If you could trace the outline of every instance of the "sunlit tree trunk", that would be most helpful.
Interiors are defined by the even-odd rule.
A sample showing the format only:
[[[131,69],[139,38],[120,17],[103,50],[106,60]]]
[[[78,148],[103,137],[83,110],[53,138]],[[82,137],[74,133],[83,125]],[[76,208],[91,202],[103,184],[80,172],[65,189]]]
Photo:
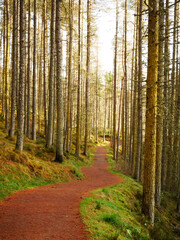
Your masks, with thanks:
[[[117,76],[117,51],[118,35],[118,23],[119,13],[119,9],[118,0],[116,0],[116,31],[115,40],[114,59],[114,91],[113,95],[114,99],[113,112],[113,157],[115,161],[116,158],[116,92]]]
[[[54,64],[55,46],[55,1],[52,1],[51,4],[51,17],[50,42],[50,60],[49,79],[49,98],[48,117],[48,121],[47,138],[47,147],[51,147],[52,143],[53,133],[53,118],[54,100]]]
[[[127,92],[127,0],[125,0],[125,12],[124,35],[124,129],[125,127],[124,132],[125,133],[124,140],[124,150],[123,155],[124,161],[124,165],[126,168],[127,152],[127,142],[128,124],[128,116],[127,111],[128,113],[127,107],[128,109]]]
[[[163,61],[163,56],[164,36],[164,0],[160,0],[159,5],[159,42],[158,71],[157,95],[157,125],[156,129],[157,133],[156,140],[157,147],[156,148],[156,179],[155,198],[155,202],[158,207],[160,206],[161,198],[161,183],[162,155],[163,132],[163,84],[164,80]]]
[[[80,156],[80,113],[80,104],[81,104],[80,100],[80,96],[81,92],[80,93],[81,87],[81,0],[79,0],[79,4],[78,21],[78,81],[77,98],[77,118],[76,135],[76,152],[77,156]]]
[[[63,110],[63,104],[62,85],[62,72],[61,74],[62,68],[62,53],[61,30],[61,0],[56,0],[56,43],[57,63],[57,74],[56,78],[57,98],[57,129],[56,148],[56,157],[55,161],[60,162],[64,161],[63,160],[63,113],[62,108]]]
[[[133,98],[134,82],[134,63],[135,55],[134,57],[135,53],[135,33],[136,29],[135,24],[134,22],[134,31],[133,42],[132,55],[132,59],[131,76],[131,97],[130,114],[130,134],[129,139],[130,137],[129,146],[129,163],[131,170],[132,168],[132,158],[133,154],[132,154],[133,138],[133,127],[134,123],[133,108]]]
[[[137,145],[136,158],[135,177],[135,178],[138,182],[140,179],[140,172],[141,158],[142,140],[142,6],[143,2],[144,1],[140,0],[139,5],[139,18],[138,35],[139,39],[138,44],[138,92],[137,111],[138,115],[137,118],[138,122],[137,123]]]
[[[19,97],[18,118],[17,138],[16,147],[18,149],[21,151],[23,150],[23,146],[24,130],[24,93],[25,75],[25,16],[25,0],[20,0],[20,69],[19,88]]]
[[[11,94],[11,117],[10,121],[11,121],[10,127],[9,136],[12,137],[14,136],[15,128],[15,116],[16,98],[16,63],[16,57],[17,39],[17,11],[16,13],[17,7],[17,1],[15,0],[13,0],[13,36],[12,53],[12,77]]]
[[[37,81],[36,64],[36,42],[37,28],[36,11],[36,0],[34,0],[34,41],[33,58],[33,100],[32,109],[33,107],[32,112],[32,139],[35,140],[36,140],[36,103],[37,87]]]
[[[172,179],[174,176],[172,175],[173,163],[173,157],[174,159],[173,152],[173,137],[174,119],[174,92],[175,74],[175,64],[176,46],[176,1],[178,0],[175,0],[174,11],[174,21],[173,40],[173,50],[172,69],[171,80],[170,91],[169,91],[171,94],[169,101],[169,111],[168,130],[168,147],[167,151],[168,155],[167,162],[167,169],[166,186],[166,190],[168,191],[172,190]]]
[[[137,93],[138,89],[137,76],[138,73],[137,68],[138,65],[137,64],[138,46],[138,30],[137,32],[138,26],[138,7],[137,9],[137,17],[136,24],[137,28],[136,29],[136,39],[135,56],[135,63],[134,80],[134,88],[133,105],[133,130],[132,128],[133,136],[132,153],[132,168],[131,166],[132,175],[135,176],[136,156],[137,148],[137,126],[138,118],[137,120],[138,115],[137,110]]]
[[[41,49],[39,59],[39,81],[38,96],[38,133],[42,132],[41,131],[41,122],[42,106],[42,46],[43,48],[42,33],[41,36],[41,43],[40,47]]]
[[[87,0],[87,51],[86,68],[86,94],[85,107],[86,111],[85,118],[85,140],[84,153],[87,157],[88,149],[88,144],[89,126],[89,89],[90,71],[90,46],[91,42],[90,37],[90,12],[91,0]]]
[[[72,82],[72,61],[73,43],[73,16],[74,0],[69,0],[69,47],[68,70],[68,91],[67,108],[67,115],[66,132],[67,136],[66,145],[66,151],[69,152],[70,150],[70,141],[71,123],[71,112],[72,98],[71,94]]]
[[[166,10],[165,15],[166,13],[165,22],[165,40],[164,59],[164,97],[163,120],[163,138],[162,157],[162,176],[161,180],[162,188],[165,189],[166,181],[167,160],[167,126],[168,128],[167,121],[167,111],[168,105],[167,103],[168,99],[167,95],[168,91],[169,73],[169,0],[166,0]]]
[[[44,30],[43,28],[44,33],[43,46],[43,82],[44,86],[43,91],[43,96],[44,102],[43,100],[44,106],[44,133],[46,137],[47,133],[47,91],[46,74],[46,32],[47,28],[46,11],[46,0],[44,0],[43,13],[43,26]]]
[[[6,0],[5,6],[6,12],[6,49],[5,72],[5,105],[4,103],[5,111],[5,128],[8,129],[9,127],[9,106],[8,102],[9,94],[8,90],[9,86],[9,46],[10,48],[9,39],[9,2],[10,1]]]
[[[157,87],[158,65],[158,37],[157,4],[157,0],[149,0],[149,11],[148,34],[148,62],[147,85],[147,92],[146,115],[146,119],[145,142],[145,148],[144,167],[144,171],[143,194],[143,200],[142,211],[149,219],[152,225],[154,225],[154,212],[155,198],[154,200],[155,194],[155,174],[156,152],[156,115],[157,111],[156,107],[157,103]]]

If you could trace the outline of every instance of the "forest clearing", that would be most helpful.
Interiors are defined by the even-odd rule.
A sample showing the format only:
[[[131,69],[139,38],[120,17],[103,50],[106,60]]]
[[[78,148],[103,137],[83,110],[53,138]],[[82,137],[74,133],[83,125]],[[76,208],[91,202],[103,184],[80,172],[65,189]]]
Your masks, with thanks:
[[[151,0],[147,2],[142,0],[29,0],[0,0],[0,7],[0,211],[0,240],[61,239],[103,239],[138,239],[171,240],[180,239],[180,102],[179,17],[179,0]]]

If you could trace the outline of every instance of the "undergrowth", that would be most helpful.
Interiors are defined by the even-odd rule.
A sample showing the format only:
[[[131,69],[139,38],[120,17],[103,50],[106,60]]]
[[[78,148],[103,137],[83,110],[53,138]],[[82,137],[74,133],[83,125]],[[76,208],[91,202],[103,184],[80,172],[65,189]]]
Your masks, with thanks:
[[[45,146],[46,143],[43,137],[39,135],[36,141],[28,140],[30,139],[25,138],[24,143],[24,151],[21,153],[15,150],[15,138],[7,138],[7,132],[2,125],[2,121],[0,124],[0,201],[9,195],[16,191],[20,190],[54,183],[70,181],[74,179],[83,179],[84,176],[80,168],[84,166],[92,165],[96,146],[92,141],[89,145],[89,153],[88,157],[82,156],[78,158],[75,154],[75,147],[73,144],[71,149],[71,153],[65,153],[64,160],[62,164],[54,162],[55,156],[55,146],[49,149],[48,150]]]
[[[156,211],[155,225],[153,229],[146,219],[141,213],[142,193],[142,185],[131,178],[115,171],[115,164],[112,158],[112,151],[108,146],[107,158],[110,166],[109,170],[113,173],[120,174],[118,175],[125,180],[120,184],[93,191],[92,195],[81,202],[81,214],[88,231],[91,233],[90,239],[101,240],[121,240],[125,239],[140,240],[148,240],[152,239],[157,240],[171,240],[179,239],[180,233],[180,216],[175,211],[175,203],[171,196],[166,193],[163,194],[163,201],[162,207]]]

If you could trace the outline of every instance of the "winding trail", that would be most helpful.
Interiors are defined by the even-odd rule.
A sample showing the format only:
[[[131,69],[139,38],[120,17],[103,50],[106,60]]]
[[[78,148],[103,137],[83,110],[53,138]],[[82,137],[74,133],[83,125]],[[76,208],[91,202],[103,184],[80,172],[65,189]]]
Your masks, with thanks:
[[[80,202],[84,196],[88,196],[89,192],[95,189],[120,183],[122,179],[106,170],[108,165],[106,159],[106,149],[103,147],[98,147],[95,156],[95,164],[91,167],[83,167],[82,170],[87,176],[85,180],[65,183],[61,183],[42,187],[38,187],[34,189],[21,191],[14,194],[0,203],[0,240],[79,240],[83,240],[88,239],[89,232],[85,231],[85,227],[81,219],[79,211],[80,206]]]

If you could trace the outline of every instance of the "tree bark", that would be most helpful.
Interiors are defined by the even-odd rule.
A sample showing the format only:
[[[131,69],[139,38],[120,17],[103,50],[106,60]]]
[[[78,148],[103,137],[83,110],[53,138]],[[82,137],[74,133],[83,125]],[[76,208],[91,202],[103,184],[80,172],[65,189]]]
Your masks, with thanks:
[[[18,123],[17,136],[16,149],[18,149],[21,151],[23,150],[23,146],[24,130],[24,92],[25,74],[25,32],[25,0],[20,0],[20,69],[19,88],[19,98],[18,117]]]
[[[156,151],[156,181],[155,196],[155,200],[156,206],[160,207],[161,197],[161,179],[162,159],[162,153],[163,133],[163,84],[164,80],[163,63],[163,56],[164,36],[164,0],[160,0],[159,5],[159,42],[158,71],[157,95],[157,125],[156,129],[157,133],[156,140],[157,144]]]
[[[90,70],[90,46],[91,42],[90,37],[90,10],[91,0],[87,0],[87,52],[86,69],[86,92],[85,107],[86,111],[85,116],[85,140],[84,153],[87,157],[88,149],[88,144],[89,126],[89,88]]]
[[[56,157],[55,161],[60,162],[60,164],[63,160],[63,110],[62,112],[63,107],[63,103],[62,84],[62,72],[61,74],[62,68],[62,51],[61,32],[61,4],[62,0],[56,0],[56,42],[57,62],[57,74],[56,78],[57,98],[57,129],[56,148]]]
[[[115,40],[114,59],[114,97],[113,114],[113,157],[115,161],[116,158],[116,92],[117,76],[117,51],[118,35],[118,23],[119,13],[119,9],[118,0],[116,0],[116,29]]]
[[[144,168],[144,172],[143,195],[143,199],[142,212],[147,216],[153,226],[154,224],[154,212],[155,198],[154,200],[155,192],[155,174],[156,152],[156,116],[157,112],[156,108],[157,102],[157,87],[158,65],[158,35],[157,12],[157,0],[150,0],[149,3],[150,8],[149,9],[148,35],[148,62],[147,85],[147,92],[146,115],[146,119],[145,142],[145,147]]]
[[[37,79],[36,66],[37,68],[36,63],[36,42],[37,28],[36,11],[36,0],[34,0],[34,41],[33,58],[33,102],[32,109],[33,107],[32,116],[32,139],[35,140],[36,140],[36,103],[37,87]]]
[[[9,125],[11,125],[10,129],[9,136],[12,137],[14,136],[15,128],[15,116],[16,98],[16,64],[16,57],[17,39],[17,4],[17,0],[13,0],[13,36],[12,53],[12,83],[11,88],[12,86],[11,93],[11,120],[10,118],[11,124]]]
[[[79,4],[78,21],[78,81],[77,98],[77,118],[76,135],[76,152],[77,156],[80,156],[80,113],[80,104],[81,104],[80,100],[80,96],[81,92],[80,93],[81,83],[81,0],[79,0]]]
[[[52,1],[51,4],[51,20],[50,39],[50,45],[51,43],[50,50],[50,60],[49,79],[49,98],[48,117],[48,121],[47,138],[47,147],[51,147],[52,146],[53,130],[53,118],[54,100],[54,61],[55,49],[54,51],[55,45],[55,1]]]

